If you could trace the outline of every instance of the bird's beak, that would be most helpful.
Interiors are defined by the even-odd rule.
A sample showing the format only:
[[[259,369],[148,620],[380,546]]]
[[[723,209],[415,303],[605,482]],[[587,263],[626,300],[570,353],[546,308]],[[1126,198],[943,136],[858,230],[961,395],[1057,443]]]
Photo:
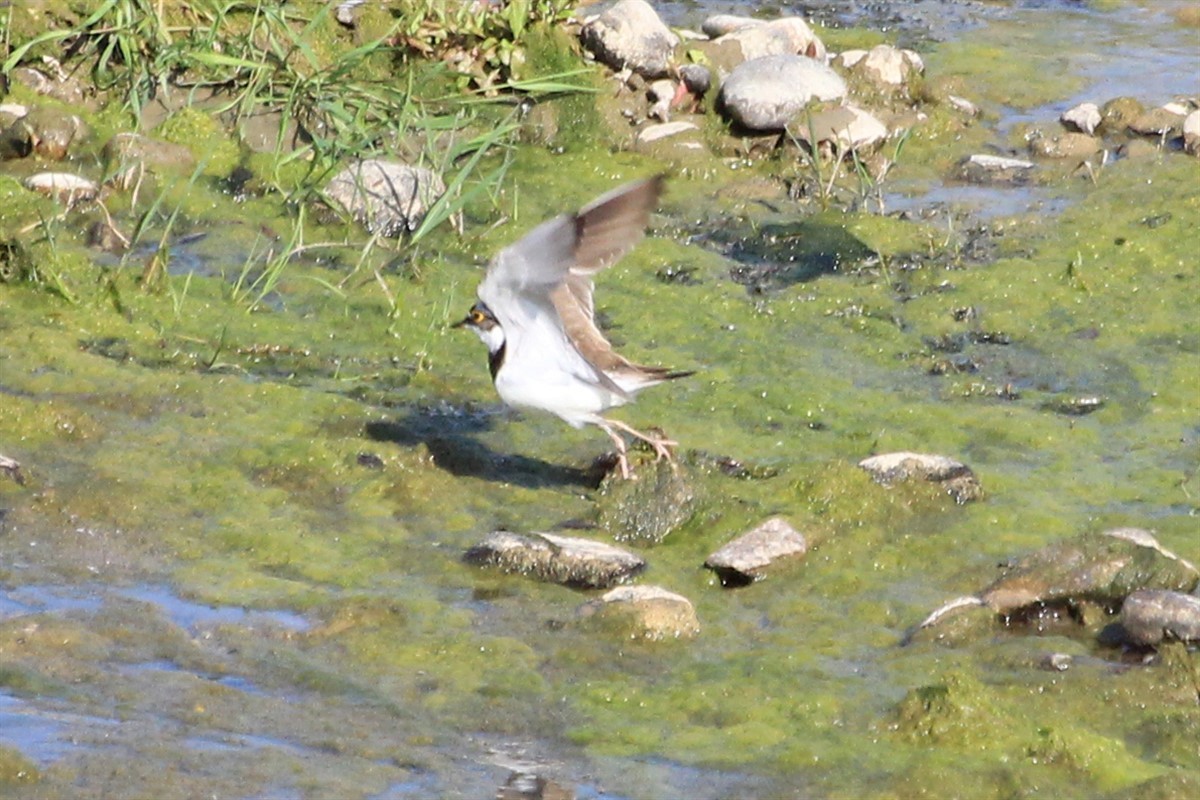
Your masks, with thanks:
[[[463,319],[449,326],[453,329],[461,328],[464,327],[470,323],[470,317],[464,317]]]

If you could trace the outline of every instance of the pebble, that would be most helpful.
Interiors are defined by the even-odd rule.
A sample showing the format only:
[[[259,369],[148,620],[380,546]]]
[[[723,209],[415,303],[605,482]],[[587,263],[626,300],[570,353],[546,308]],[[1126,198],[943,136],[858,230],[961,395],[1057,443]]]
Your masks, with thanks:
[[[707,558],[704,565],[716,572],[723,586],[730,587],[744,586],[765,576],[765,570],[778,560],[793,556],[803,556],[807,549],[807,542],[804,536],[781,517],[773,517],[734,540],[726,544]]]
[[[1094,103],[1086,102],[1075,106],[1060,114],[1060,122],[1069,130],[1086,134],[1094,134],[1102,119],[1099,107]]]
[[[446,190],[441,177],[425,168],[412,166],[399,162],[368,158],[343,169],[326,186],[325,193],[329,198],[340,205],[357,221],[363,224],[370,232],[394,238],[416,229],[430,207]]]
[[[624,624],[634,637],[656,640],[693,637],[700,632],[700,625],[693,605],[687,598],[658,586],[648,585],[635,585],[615,588],[606,593],[599,600],[586,603],[580,610],[580,616],[614,619]]]
[[[730,118],[745,128],[758,131],[783,130],[811,100],[839,100],[847,94],[846,82],[826,65],[806,56],[776,55],[749,60],[736,67],[721,86],[721,105]]]
[[[547,533],[518,534],[506,531],[495,531],[465,552],[464,562],[480,566],[495,566],[507,572],[518,573],[546,582],[589,588],[606,588],[634,576],[646,566],[644,560],[628,551],[600,542],[574,537],[565,537]]]
[[[983,493],[978,480],[971,469],[961,462],[945,456],[910,452],[897,452],[873,456],[860,461],[858,466],[867,471],[876,482],[886,486],[902,481],[923,480],[941,484],[952,497],[960,504],[979,499]]]
[[[1145,589],[1133,592],[1126,598],[1121,610],[1121,625],[1129,641],[1137,645],[1156,645],[1166,640],[1177,640],[1189,643],[1200,641],[1200,598],[1174,591]]]
[[[677,135],[685,132],[699,130],[698,126],[694,123],[685,121],[672,122],[650,125],[642,129],[637,135],[637,143],[646,144]]]
[[[598,16],[590,18],[584,23],[580,33],[581,42],[597,59],[616,70],[630,69],[649,78],[665,77],[668,73],[671,57],[680,40],[663,22],[652,6],[644,0],[622,0]]]

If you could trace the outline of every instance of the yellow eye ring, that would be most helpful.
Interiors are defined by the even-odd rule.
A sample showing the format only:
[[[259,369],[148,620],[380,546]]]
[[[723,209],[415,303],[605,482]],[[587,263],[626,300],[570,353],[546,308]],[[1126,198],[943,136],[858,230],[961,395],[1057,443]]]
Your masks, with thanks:
[[[471,322],[475,324],[479,324],[483,322],[486,318],[483,312],[478,309],[472,309],[470,313],[470,318]]]

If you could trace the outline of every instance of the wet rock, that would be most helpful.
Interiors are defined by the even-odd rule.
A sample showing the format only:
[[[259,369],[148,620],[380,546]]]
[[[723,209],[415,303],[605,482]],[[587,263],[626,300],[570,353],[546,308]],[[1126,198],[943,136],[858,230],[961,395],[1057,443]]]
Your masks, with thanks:
[[[845,81],[826,65],[807,57],[783,55],[762,57],[745,62],[734,69],[722,84],[720,99],[722,108],[733,121],[747,129],[765,131],[782,130],[813,100],[839,100],[847,94]]]
[[[608,592],[599,599],[584,605],[580,610],[580,615],[588,619],[592,617],[614,623],[628,630],[631,636],[658,640],[670,638],[689,638],[699,633],[700,625],[693,605],[687,598],[658,586],[648,585],[621,586]]]
[[[69,207],[78,203],[95,199],[99,193],[98,185],[89,179],[70,173],[44,172],[33,175],[22,181],[26,188],[54,198]]]
[[[637,143],[646,144],[687,132],[699,130],[696,124],[684,121],[677,121],[647,126],[638,132]]]
[[[123,132],[115,135],[106,143],[102,151],[106,173],[111,183],[128,188],[145,171],[159,172],[184,172],[195,168],[195,159],[190,150],[185,146],[157,139],[137,133]]]
[[[817,143],[835,144],[839,150],[858,150],[869,147],[887,138],[889,132],[885,124],[868,112],[856,106],[849,104],[819,111],[810,115],[802,114],[789,126],[789,130],[803,141],[811,145],[814,137]]]
[[[1192,642],[1200,641],[1200,598],[1173,591],[1144,589],[1132,593],[1125,599],[1121,612],[1121,625],[1128,640],[1137,645],[1158,645],[1165,639]]]
[[[750,20],[750,24],[745,24],[715,38],[713,43],[718,47],[733,46],[738,51],[732,62],[725,65],[731,68],[742,62],[770,55],[803,55],[823,62],[826,54],[825,47],[804,20],[798,17],[786,17],[768,21]]]
[[[1044,135],[1033,138],[1030,142],[1030,150],[1036,156],[1047,158],[1085,158],[1092,155],[1102,149],[1102,143],[1098,138],[1084,133],[1068,131],[1057,135]]]
[[[65,159],[71,145],[86,134],[86,125],[78,116],[49,108],[32,108],[27,114],[11,123],[0,135],[0,147],[5,158],[18,158],[34,153],[48,160],[59,161]]]
[[[1152,534],[1142,529],[1122,528],[1099,533],[1091,533],[1052,544],[1023,558],[1004,569],[1004,574],[980,593],[980,598],[988,607],[1001,614],[1011,614],[1035,604],[1065,603],[1086,600],[1115,605],[1136,590],[1149,588],[1189,591],[1200,581],[1200,574],[1193,565],[1161,547]]]
[[[657,544],[690,519],[695,511],[698,500],[687,467],[660,461],[637,465],[634,480],[626,480],[610,476],[603,485],[599,504],[598,525],[618,541],[646,544]]]
[[[19,485],[24,485],[25,481],[20,464],[16,460],[0,454],[0,474],[4,474],[14,481]]]
[[[1135,139],[1124,144],[1118,149],[1118,153],[1121,157],[1133,160],[1143,160],[1157,157],[1160,152],[1159,144],[1151,140],[1141,139]]]
[[[1025,160],[984,154],[974,154],[960,161],[956,169],[957,177],[970,183],[1002,185],[1018,185],[1026,183],[1035,167],[1033,163]]]
[[[1098,533],[1089,533],[1047,546],[1003,568],[1004,574],[977,595],[957,598],[934,611],[906,635],[905,643],[919,638],[976,635],[989,618],[982,617],[980,609],[1005,618],[1042,616],[1062,607],[1078,623],[1097,629],[1106,617],[1104,610],[1114,608],[1135,592],[1146,589],[1186,592],[1200,586],[1200,570],[1161,546],[1150,532],[1135,528],[1120,528]]]
[[[418,227],[429,208],[446,190],[441,178],[430,170],[392,161],[370,159],[361,161],[342,170],[326,185],[325,194],[371,232],[391,237],[397,237]]]
[[[630,69],[645,76],[655,78],[667,75],[672,54],[679,41],[677,36],[668,29],[652,6],[644,0],[621,0],[605,12],[586,21],[580,32],[581,42],[598,60],[617,70]]]
[[[1102,397],[1092,395],[1056,398],[1043,403],[1041,407],[1046,410],[1070,416],[1085,416],[1103,408],[1105,401]]]
[[[1166,136],[1180,132],[1184,119],[1183,115],[1165,108],[1159,107],[1147,111],[1135,117],[1128,125],[1130,130],[1140,135],[1149,136]]]
[[[507,572],[519,573],[542,581],[588,588],[606,588],[634,576],[644,568],[645,562],[640,557],[614,546],[581,538],[559,536],[547,533],[518,534],[505,531],[496,531],[465,552],[464,561],[473,565],[498,567]]]
[[[911,50],[903,50],[887,44],[880,44],[868,50],[851,50],[841,53],[835,61],[843,67],[859,72],[878,85],[896,87],[905,84],[911,75],[924,73],[924,63],[918,54]]]
[[[573,790],[535,772],[522,769],[511,772],[504,785],[496,792],[496,800],[575,800],[576,795]]]
[[[715,571],[725,587],[743,586],[764,577],[766,568],[777,561],[792,556],[802,556],[808,547],[805,537],[780,516],[765,521],[755,528],[723,546],[707,558],[705,566]]]
[[[1190,112],[1184,120],[1182,127],[1184,146],[1185,151],[1193,155],[1200,155],[1200,110]]]
[[[1060,122],[1069,130],[1085,134],[1092,134],[1096,131],[1102,120],[1100,109],[1095,103],[1086,102],[1075,106],[1060,114]]]
[[[979,499],[983,494],[982,488],[972,470],[963,463],[945,456],[907,452],[897,452],[869,457],[859,462],[859,467],[867,471],[876,482],[886,486],[902,481],[923,480],[940,484],[960,504]]]
[[[1144,112],[1144,108],[1138,100],[1127,97],[1120,97],[1108,101],[1100,108],[1101,124],[1099,128],[1104,134],[1115,134],[1124,133],[1130,123]]]

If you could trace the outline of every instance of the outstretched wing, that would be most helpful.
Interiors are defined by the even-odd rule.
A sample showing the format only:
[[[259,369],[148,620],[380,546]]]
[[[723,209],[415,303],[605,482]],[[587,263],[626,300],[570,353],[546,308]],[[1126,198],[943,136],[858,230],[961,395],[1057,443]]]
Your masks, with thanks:
[[[593,288],[591,276],[619,260],[642,239],[649,215],[663,189],[663,175],[617,188],[597,199],[573,215],[561,215],[538,226],[518,242],[502,250],[490,266],[477,295],[491,309],[504,329],[509,346],[518,347],[528,332],[553,326],[591,369],[572,369],[575,374],[610,388],[617,388],[603,373],[606,369],[628,366],[594,324]]]

